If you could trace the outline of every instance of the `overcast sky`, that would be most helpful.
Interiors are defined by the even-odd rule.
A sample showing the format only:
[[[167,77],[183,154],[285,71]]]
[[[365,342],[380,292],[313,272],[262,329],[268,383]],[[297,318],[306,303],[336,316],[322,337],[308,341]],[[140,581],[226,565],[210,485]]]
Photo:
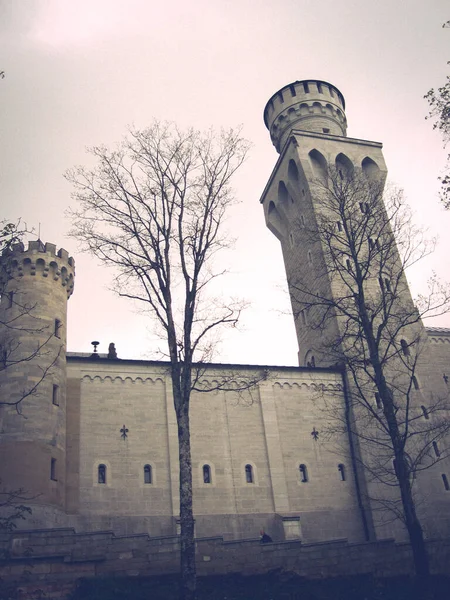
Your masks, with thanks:
[[[120,358],[155,358],[158,343],[152,336],[151,324],[127,301],[116,298],[107,288],[112,274],[78,251],[76,242],[66,236],[71,225],[65,216],[72,190],[61,174],[71,166],[87,163],[86,146],[116,143],[126,132],[128,124],[143,128],[154,118],[177,121],[178,125],[202,128],[243,125],[245,135],[253,144],[251,155],[234,181],[240,203],[229,218],[228,227],[237,240],[235,249],[224,258],[233,273],[223,290],[251,301],[240,328],[226,337],[216,358],[224,362],[297,365],[297,346],[289,308],[280,244],[265,227],[259,198],[277,158],[261,116],[266,102],[278,89],[295,80],[316,78],[332,82],[345,96],[349,136],[382,142],[391,181],[404,188],[419,221],[441,239],[437,252],[409,277],[414,295],[425,288],[428,273],[434,269],[444,280],[448,274],[450,246],[450,214],[439,205],[437,179],[446,164],[440,136],[425,119],[428,103],[422,98],[429,88],[444,84],[450,57],[450,29],[442,29],[442,23],[450,18],[448,0],[395,0],[320,0],[202,0],[159,2],[148,0],[0,0],[0,67],[7,75],[0,82],[0,190],[1,216],[13,220],[20,217],[30,226],[41,227],[41,239],[65,247],[76,259],[77,271],[74,294],[69,303],[68,350],[89,352],[92,339],[102,342],[98,350],[106,352],[109,342],[115,342]],[[450,327],[449,315],[432,324]]]

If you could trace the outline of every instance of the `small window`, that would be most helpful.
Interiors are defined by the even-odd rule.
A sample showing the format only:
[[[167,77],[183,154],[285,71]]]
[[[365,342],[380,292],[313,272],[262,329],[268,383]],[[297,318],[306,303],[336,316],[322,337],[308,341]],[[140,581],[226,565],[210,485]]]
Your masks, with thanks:
[[[415,390],[419,390],[420,388],[417,378],[413,375],[411,378],[412,383]]]
[[[380,396],[378,392],[376,392],[375,395],[375,399],[377,408],[379,409],[383,408],[382,402]]]
[[[61,336],[61,322],[59,319],[55,319],[54,329],[54,333],[55,337],[60,338]]]
[[[144,464],[144,483],[147,484],[152,484],[152,468],[150,464],[146,464],[145,466]]]
[[[303,82],[303,86],[304,90],[305,93],[309,93],[309,87],[308,82]]]
[[[59,386],[55,384],[53,384],[52,397],[52,401],[53,405],[58,406],[59,406]]]
[[[440,457],[440,451],[438,447],[438,445],[436,441],[433,441],[432,446],[433,444],[433,449],[436,457]]]
[[[369,214],[369,204],[366,202],[360,202],[359,204],[360,210],[362,214]]]
[[[312,260],[312,256],[311,251],[308,251],[307,255],[308,259],[308,262],[311,266],[313,262]]]
[[[306,326],[308,323],[307,310],[305,309],[301,311],[300,314],[302,324]]]
[[[345,262],[347,270],[350,271],[351,271],[351,262],[349,258],[347,258]]]
[[[14,300],[14,293],[15,292],[11,291],[7,294],[7,304],[6,308],[12,308]]]
[[[254,483],[253,470],[252,466],[250,464],[246,464],[248,465],[245,465],[245,473],[246,483]]]
[[[409,346],[406,340],[404,339],[402,339],[400,343],[401,343],[401,348],[404,356],[408,356],[410,355],[410,351]]]
[[[330,129],[328,128],[323,128],[323,133],[328,134],[330,133]]]
[[[300,220],[302,226],[304,227],[305,225],[305,219],[304,215],[301,215]]]
[[[315,358],[313,354],[310,359],[310,360],[307,361],[307,367],[311,368],[315,368],[316,364],[315,363]]]
[[[203,482],[206,484],[210,484],[211,482],[211,469],[209,465],[205,464],[204,466],[203,464]]]
[[[304,189],[302,189],[302,195],[305,196],[306,194]]]
[[[55,458],[51,458],[50,475],[50,479],[54,481],[57,481],[56,472],[56,462],[57,462]]]
[[[305,464],[301,464],[299,465],[300,481],[303,483],[308,482],[308,473],[307,468]]]
[[[421,407],[424,418],[427,420],[429,419],[429,414],[427,409],[423,404]]]
[[[344,481],[346,480],[345,467],[342,463],[338,465],[338,469],[340,476],[341,480]]]
[[[340,221],[339,220],[336,224],[337,228],[337,231],[340,232],[342,231],[342,225]]]
[[[443,482],[446,492],[450,490],[450,487],[446,473],[441,475]]]
[[[292,232],[289,235],[289,239],[291,248],[293,248],[295,244],[294,235]]]
[[[379,280],[379,284],[382,291],[391,292],[391,286],[390,281],[388,278],[384,278],[380,277]]]
[[[106,465],[102,464],[101,463],[98,467],[98,483],[101,484],[106,484],[106,471],[107,473]]]
[[[318,82],[317,83],[317,87],[318,93],[322,94],[323,92],[322,88],[322,84]]]

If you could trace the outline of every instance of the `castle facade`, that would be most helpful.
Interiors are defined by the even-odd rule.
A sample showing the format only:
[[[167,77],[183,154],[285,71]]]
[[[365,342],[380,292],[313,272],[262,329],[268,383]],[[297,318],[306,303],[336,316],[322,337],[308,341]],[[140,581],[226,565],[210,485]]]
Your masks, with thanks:
[[[0,371],[1,393],[0,420],[0,479],[5,489],[26,489],[33,511],[22,526],[28,528],[74,527],[78,531],[112,530],[119,534],[148,533],[153,537],[177,534],[179,513],[178,442],[168,362],[119,359],[112,350],[107,354],[66,353],[67,302],[74,288],[74,261],[65,250],[37,241],[25,247],[20,243],[2,261],[3,294],[0,306],[4,368]],[[299,538],[309,542],[346,538],[353,541],[393,537],[404,540],[406,533],[402,523],[380,507],[397,492],[385,489],[364,467],[364,444],[342,431],[330,436],[330,406],[338,419],[345,422],[349,391],[344,370],[321,356],[318,334],[293,307],[299,346],[299,367],[210,364],[202,377],[211,384],[225,376],[238,382],[268,372],[268,376],[251,390],[193,393],[191,403],[192,458],[196,536],[201,537],[222,535],[227,539],[255,538],[263,528],[276,540]],[[296,81],[278,91],[267,103],[263,116],[274,144],[280,154],[261,199],[268,228],[280,239],[289,285],[300,276],[313,290],[317,282],[315,274],[324,252],[320,244],[311,246],[295,224],[316,220],[320,209],[313,182],[332,164],[339,170],[358,169],[368,177],[385,178],[386,170],[380,143],[346,137],[345,101],[339,90],[325,81]],[[450,369],[450,329],[426,328],[418,321],[413,332],[424,346],[411,407],[416,420],[431,418],[426,409],[437,398],[447,398]],[[417,474],[414,484],[418,512],[428,537],[450,535],[450,460],[445,457]],[[338,293],[331,281],[328,294]],[[409,290],[405,286],[404,296],[409,303]],[[330,327],[339,330],[338,319]],[[446,447],[436,450],[445,455]]]

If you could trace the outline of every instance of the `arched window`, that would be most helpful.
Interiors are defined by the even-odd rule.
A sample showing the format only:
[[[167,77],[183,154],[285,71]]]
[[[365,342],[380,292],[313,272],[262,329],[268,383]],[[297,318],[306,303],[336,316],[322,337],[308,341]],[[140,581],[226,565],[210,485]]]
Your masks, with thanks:
[[[300,464],[299,466],[300,480],[302,483],[307,482],[308,482],[308,473],[307,468],[305,464]]]
[[[144,483],[147,484],[152,484],[152,468],[150,464],[146,464],[145,466],[144,464]]]
[[[401,344],[401,348],[404,356],[408,356],[410,355],[410,351],[409,346],[406,340],[405,339],[401,339],[400,344]]]
[[[309,157],[312,165],[313,171],[315,177],[323,182],[325,182],[327,178],[327,163],[325,158],[320,152],[314,149],[309,152]]]
[[[293,184],[298,183],[299,177],[298,167],[293,159],[292,158],[289,162],[288,169],[288,178]]]
[[[106,476],[107,470],[106,466],[107,465],[101,464],[99,465],[98,466],[98,483],[101,484],[106,484]]]
[[[341,153],[336,157],[335,163],[336,169],[341,179],[348,179],[352,176],[354,169],[353,163],[350,160],[345,154]]]
[[[373,179],[379,175],[380,170],[378,166],[375,161],[368,157],[367,157],[363,159],[362,164],[362,169],[364,173],[369,179]]]
[[[281,179],[278,186],[278,199],[281,205],[285,205],[287,202],[289,195],[285,184]]]
[[[345,467],[342,463],[338,465],[338,470],[342,481],[344,481],[346,480]]]
[[[246,464],[245,467],[245,473],[246,483],[254,483],[253,470],[252,466],[250,464]]]
[[[211,469],[209,465],[205,464],[204,466],[203,464],[203,482],[206,484],[210,484],[211,482]]]

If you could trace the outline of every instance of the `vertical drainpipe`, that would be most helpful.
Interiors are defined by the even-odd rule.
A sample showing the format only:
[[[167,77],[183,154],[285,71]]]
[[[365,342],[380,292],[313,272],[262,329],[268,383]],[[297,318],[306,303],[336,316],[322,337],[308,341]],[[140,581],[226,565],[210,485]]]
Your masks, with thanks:
[[[366,509],[363,502],[356,455],[355,444],[352,433],[351,424],[351,410],[348,387],[347,373],[344,366],[342,367],[341,372],[343,387],[345,407],[345,419],[349,443],[352,467],[354,477],[356,492],[358,506],[360,513],[364,532],[365,540],[370,541],[372,537],[370,533],[369,525],[366,513]]]

